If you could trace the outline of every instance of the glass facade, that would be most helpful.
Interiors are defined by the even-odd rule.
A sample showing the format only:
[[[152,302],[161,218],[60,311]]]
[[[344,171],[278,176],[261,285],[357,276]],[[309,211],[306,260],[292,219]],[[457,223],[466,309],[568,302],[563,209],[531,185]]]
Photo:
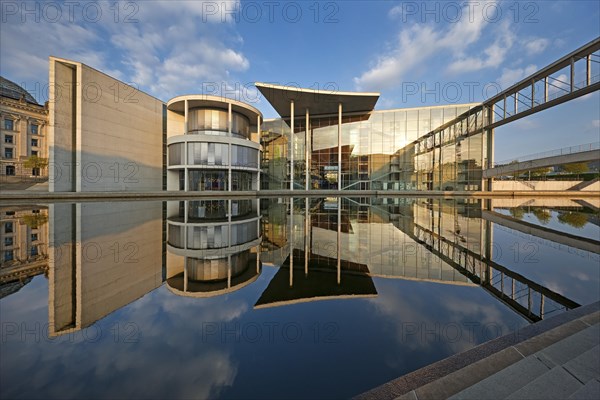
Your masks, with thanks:
[[[424,140],[427,134],[469,110],[470,105],[451,105],[445,106],[380,111],[351,115],[342,115],[341,141],[338,145],[338,116],[310,117],[308,142],[306,138],[305,115],[295,119],[293,138],[290,140],[289,118],[264,121],[261,132],[261,143],[263,147],[261,189],[289,189],[293,178],[293,189],[305,189],[306,167],[308,163],[309,189],[400,190],[479,190],[481,185],[481,170],[486,142],[481,134],[468,137],[462,135],[463,130],[454,126]],[[474,116],[475,123],[484,116]]]
[[[167,183],[167,190],[200,191],[246,191],[259,189],[259,161],[260,147],[258,140],[257,127],[262,116],[259,111],[248,105],[236,101],[210,96],[183,96],[171,100],[167,106],[167,135],[168,139],[166,167]]]
[[[229,189],[229,175],[227,170],[213,170],[199,169],[201,170],[190,169],[188,172],[188,191],[225,191]],[[244,171],[231,171],[231,190],[245,191],[252,190],[252,173]]]
[[[228,130],[228,111],[222,109],[200,108],[189,109],[188,118],[188,133],[193,134],[197,133],[213,135],[227,136]],[[245,138],[249,138],[250,132],[250,121],[245,117],[233,111],[232,116],[232,124],[231,131],[233,137]]]

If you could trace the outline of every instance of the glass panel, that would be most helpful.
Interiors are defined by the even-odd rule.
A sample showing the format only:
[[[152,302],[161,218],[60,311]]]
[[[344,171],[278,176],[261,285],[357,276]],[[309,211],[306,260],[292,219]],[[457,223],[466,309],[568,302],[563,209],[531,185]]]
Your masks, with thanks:
[[[169,165],[182,165],[183,163],[183,143],[174,143],[170,145],[169,146]]]

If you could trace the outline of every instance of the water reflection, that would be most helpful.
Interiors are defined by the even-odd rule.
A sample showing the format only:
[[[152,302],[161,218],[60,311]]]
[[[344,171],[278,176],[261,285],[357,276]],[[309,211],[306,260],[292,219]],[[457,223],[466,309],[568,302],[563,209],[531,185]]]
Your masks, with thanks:
[[[49,334],[53,336],[82,329],[160,286],[163,280],[162,263],[162,207],[160,203],[150,202],[135,203],[106,203],[50,204],[49,209],[49,289],[48,304]]]
[[[261,240],[260,229],[259,200],[228,200],[167,202],[168,249],[167,262],[167,286],[175,294],[194,297],[208,297],[227,293],[241,288],[255,281],[261,272],[259,245]]]
[[[4,393],[13,397],[60,397],[62,392],[53,382],[67,381],[73,398],[88,390],[98,398],[134,393],[142,397],[276,397],[291,390],[302,397],[347,397],[439,359],[471,347],[517,327],[600,299],[598,204],[564,199],[542,200],[493,199],[319,198],[283,198],[63,204],[29,207],[1,207],[2,256],[28,249],[18,260],[3,261],[0,271],[2,300],[2,380]],[[304,385],[315,373],[341,380],[352,373],[358,358],[369,371],[361,380],[340,386],[325,380]],[[28,385],[23,378],[39,356],[49,368],[68,364],[64,372],[37,377],[38,384]],[[42,335],[64,342],[31,342],[19,327],[39,323],[49,322]],[[177,394],[160,385],[163,365],[178,371]],[[70,338],[91,328],[111,333],[105,340],[73,342]],[[581,229],[561,222],[559,216],[569,213],[584,214],[587,220]],[[481,328],[455,340],[445,329],[450,326]],[[78,351],[97,365],[86,373],[75,368]],[[278,366],[290,359],[296,360],[295,379],[286,379]],[[125,347],[129,324],[134,324],[142,340]],[[266,372],[277,380],[257,390],[254,382]],[[298,341],[290,341],[284,325],[305,333]],[[102,361],[115,358],[124,367],[113,372]],[[134,382],[148,374],[158,383],[144,386]],[[83,387],[68,377],[79,377],[89,383]],[[271,327],[279,327],[270,342]],[[101,382],[116,381],[113,388]]]

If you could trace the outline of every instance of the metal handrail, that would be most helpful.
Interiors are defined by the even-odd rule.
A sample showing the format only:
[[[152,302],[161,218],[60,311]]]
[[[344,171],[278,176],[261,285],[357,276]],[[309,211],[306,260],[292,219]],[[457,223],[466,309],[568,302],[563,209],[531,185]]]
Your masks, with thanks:
[[[515,157],[510,160],[506,160],[494,163],[494,167],[504,166],[516,161],[517,162],[529,161],[548,157],[564,155],[578,153],[586,151],[596,150],[600,149],[600,142],[596,142],[592,143],[584,144],[573,146],[532,154]]]

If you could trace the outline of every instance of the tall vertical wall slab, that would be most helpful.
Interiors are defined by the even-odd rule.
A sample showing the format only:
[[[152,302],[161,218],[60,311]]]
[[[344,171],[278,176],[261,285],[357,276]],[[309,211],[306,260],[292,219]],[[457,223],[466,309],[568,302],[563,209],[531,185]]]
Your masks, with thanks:
[[[71,191],[80,192],[111,191],[150,191],[163,189],[162,167],[163,163],[163,102],[128,85],[81,63],[50,57],[50,96],[49,113],[50,117],[49,142],[49,190],[57,192]]]

